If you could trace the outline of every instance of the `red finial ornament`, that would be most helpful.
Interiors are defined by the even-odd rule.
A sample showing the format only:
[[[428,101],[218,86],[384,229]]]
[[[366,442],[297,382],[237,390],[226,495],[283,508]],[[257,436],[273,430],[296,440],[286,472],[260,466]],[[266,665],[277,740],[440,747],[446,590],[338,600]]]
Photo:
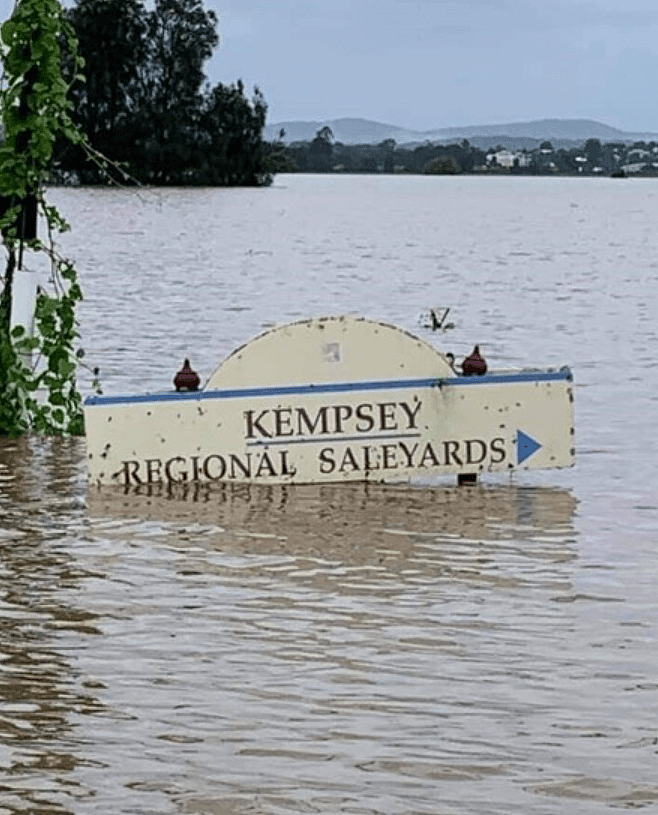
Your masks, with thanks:
[[[479,345],[475,345],[473,352],[469,356],[465,358],[461,364],[463,376],[484,375],[487,371],[487,364],[483,357],[480,354]]]
[[[177,391],[196,391],[198,388],[200,383],[200,379],[196,372],[193,371],[190,366],[189,360],[186,358],[181,369],[174,378],[173,382]]]

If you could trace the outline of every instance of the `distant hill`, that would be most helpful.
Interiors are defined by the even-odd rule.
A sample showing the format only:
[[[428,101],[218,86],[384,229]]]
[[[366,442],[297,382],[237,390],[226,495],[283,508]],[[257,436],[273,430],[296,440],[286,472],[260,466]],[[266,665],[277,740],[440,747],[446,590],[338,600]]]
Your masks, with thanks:
[[[285,130],[284,142],[305,141],[312,140],[320,129],[325,126],[329,126],[333,132],[335,140],[348,144],[379,143],[388,138],[393,138],[398,142],[422,139],[424,134],[402,128],[369,120],[357,118],[346,118],[320,122],[316,121],[290,121],[267,125],[265,129],[265,139],[270,140],[277,138],[281,129]]]
[[[568,146],[574,142],[580,143],[590,138],[597,138],[604,142],[658,141],[658,134],[626,132],[599,122],[583,119],[548,119],[492,125],[478,125],[419,131],[359,118],[343,118],[325,121],[292,121],[275,123],[265,126],[265,139],[276,140],[281,129],[285,130],[284,142],[289,143],[296,141],[311,141],[322,127],[329,126],[333,132],[335,140],[347,144],[376,144],[391,137],[399,144],[406,144],[469,139],[474,145],[484,148],[499,145],[516,148],[533,146],[536,141],[551,140],[555,147]]]

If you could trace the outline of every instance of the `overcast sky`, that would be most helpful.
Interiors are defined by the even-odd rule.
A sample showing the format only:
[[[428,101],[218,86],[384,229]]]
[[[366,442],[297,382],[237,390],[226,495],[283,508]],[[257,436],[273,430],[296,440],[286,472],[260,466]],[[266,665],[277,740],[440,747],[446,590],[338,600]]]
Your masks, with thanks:
[[[342,117],[362,117],[409,128],[426,129],[475,124],[491,124],[546,118],[590,118],[629,131],[658,131],[658,2],[651,0],[481,0],[205,0],[218,13],[221,46],[206,68],[211,82],[231,82],[241,77],[249,90],[258,84],[269,106],[268,123],[290,120],[324,121]],[[0,0],[4,19],[12,5],[11,0]]]

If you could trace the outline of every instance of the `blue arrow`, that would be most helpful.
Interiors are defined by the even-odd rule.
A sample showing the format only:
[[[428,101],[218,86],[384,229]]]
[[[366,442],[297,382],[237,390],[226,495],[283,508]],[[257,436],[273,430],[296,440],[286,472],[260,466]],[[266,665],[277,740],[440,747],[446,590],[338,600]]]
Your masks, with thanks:
[[[534,439],[522,431],[517,429],[517,463],[520,464],[542,447],[542,445]]]

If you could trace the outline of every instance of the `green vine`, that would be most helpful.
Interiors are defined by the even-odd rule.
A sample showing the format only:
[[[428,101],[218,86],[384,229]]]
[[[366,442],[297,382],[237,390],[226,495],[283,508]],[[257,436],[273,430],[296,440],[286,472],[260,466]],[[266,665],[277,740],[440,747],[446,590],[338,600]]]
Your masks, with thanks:
[[[65,43],[75,65],[80,68],[75,37],[58,0],[17,0],[13,14],[0,28],[3,68],[0,104],[2,115],[2,141],[0,148],[0,228],[7,258],[0,297],[0,435],[19,435],[26,432],[80,434],[84,432],[81,398],[76,385],[76,373],[84,352],[76,347],[79,333],[74,312],[83,295],[74,265],[55,250],[54,236],[67,230],[69,226],[56,208],[45,201],[43,186],[48,178],[55,144],[60,138],[84,146],[84,139],[69,117],[68,84],[63,80],[61,43]],[[33,337],[21,326],[11,327],[13,284],[28,252],[43,253],[50,260],[52,292],[40,291],[37,297]],[[38,218],[46,224],[47,240],[40,241],[30,223]]]

